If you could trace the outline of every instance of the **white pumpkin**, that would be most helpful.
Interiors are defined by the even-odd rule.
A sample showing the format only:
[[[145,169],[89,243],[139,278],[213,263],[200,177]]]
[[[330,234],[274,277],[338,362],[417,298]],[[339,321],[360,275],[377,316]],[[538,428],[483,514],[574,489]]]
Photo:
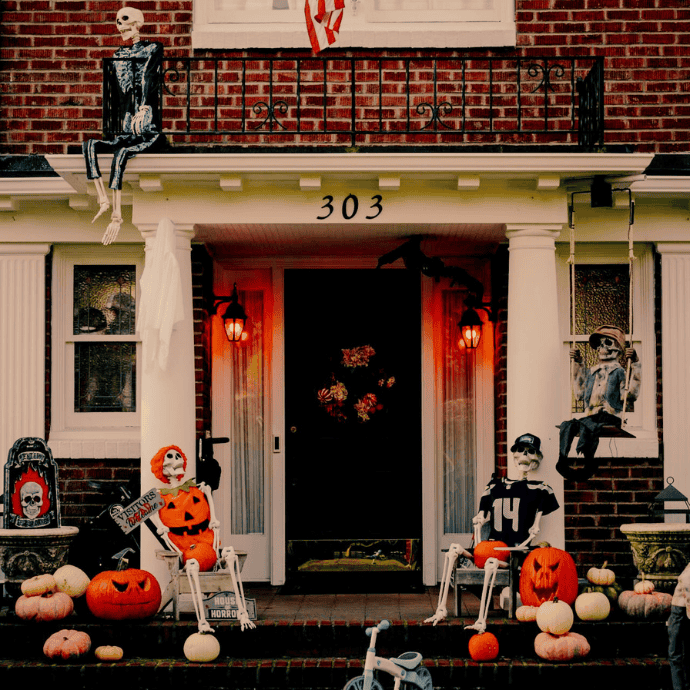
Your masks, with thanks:
[[[214,660],[219,656],[220,650],[220,645],[214,634],[197,632],[189,636],[185,642],[183,650],[186,658],[192,662],[210,662]]]
[[[600,592],[587,592],[579,595],[576,599],[574,603],[575,612],[581,620],[594,621],[603,620],[607,618],[611,609],[610,602],[607,596]]]
[[[521,622],[532,622],[536,621],[538,607],[533,606],[523,605],[517,608],[515,612],[516,619]]]
[[[587,572],[586,577],[589,582],[596,585],[605,586],[612,585],[615,581],[615,572],[607,568],[607,562],[604,562],[603,566],[600,568],[591,567]]]
[[[544,632],[550,633],[554,635],[562,635],[568,632],[572,627],[574,620],[574,616],[572,608],[566,602],[555,599],[551,601],[546,601],[541,604],[537,610],[536,621],[539,628]]]
[[[634,584],[634,588],[635,593],[642,594],[647,594],[651,593],[655,590],[655,586],[653,582],[649,580],[642,579]]]
[[[73,598],[78,598],[84,594],[91,580],[86,573],[75,566],[70,565],[66,565],[57,569],[54,574],[55,579],[58,591],[64,592]]]

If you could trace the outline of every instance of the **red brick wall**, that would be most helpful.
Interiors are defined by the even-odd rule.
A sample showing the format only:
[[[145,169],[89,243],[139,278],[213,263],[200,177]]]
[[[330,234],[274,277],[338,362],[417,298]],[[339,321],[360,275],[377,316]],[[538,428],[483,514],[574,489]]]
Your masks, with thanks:
[[[684,0],[517,0],[518,50],[494,51],[494,55],[606,56],[606,145],[632,145],[639,151],[686,151],[690,140],[690,61],[690,8]],[[0,136],[0,145],[5,153],[22,154],[64,153],[85,139],[101,134],[101,60],[122,43],[114,30],[113,17],[123,3],[104,0],[3,0],[1,21],[0,117],[9,127]],[[190,40],[192,0],[132,3],[144,11],[147,21],[141,35],[164,43],[167,57],[191,56]],[[426,54],[489,56],[491,51],[432,51]],[[351,55],[348,51],[329,50],[328,55]],[[215,54],[211,51],[197,51],[196,57]],[[392,55],[401,55],[402,51],[387,51]],[[293,51],[283,51],[284,55],[300,54]]]

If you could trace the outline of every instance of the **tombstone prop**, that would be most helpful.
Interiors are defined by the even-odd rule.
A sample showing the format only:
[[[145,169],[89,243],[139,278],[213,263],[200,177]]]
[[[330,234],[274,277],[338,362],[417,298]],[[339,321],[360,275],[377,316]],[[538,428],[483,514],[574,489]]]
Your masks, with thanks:
[[[60,527],[60,511],[58,491],[57,466],[48,447],[43,439],[26,437],[16,441],[9,453],[4,472],[4,527],[10,529],[40,529]]]
[[[165,138],[161,132],[160,92],[162,81],[163,44],[140,40],[139,30],[144,23],[144,16],[140,10],[128,6],[119,10],[116,16],[116,26],[123,40],[132,44],[118,49],[106,66],[104,89],[104,138],[85,141],[82,148],[86,164],[87,178],[95,182],[99,208],[93,222],[109,209],[110,205],[98,164],[97,153],[113,153],[109,186],[113,191],[113,209],[110,222],[103,236],[102,243],[108,245],[116,238],[122,223],[121,194],[124,172],[128,160],[141,152],[156,150],[165,144]]]

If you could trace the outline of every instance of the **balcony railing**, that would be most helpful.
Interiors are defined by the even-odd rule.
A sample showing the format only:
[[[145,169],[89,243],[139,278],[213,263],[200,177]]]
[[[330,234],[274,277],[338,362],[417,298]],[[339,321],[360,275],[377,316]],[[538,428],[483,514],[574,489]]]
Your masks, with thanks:
[[[604,79],[603,58],[592,57],[544,58],[509,57],[497,58],[456,57],[430,58],[245,57],[223,58],[165,58],[160,93],[159,126],[174,143],[262,146],[276,144],[297,146],[362,147],[440,145],[570,145],[589,151],[603,144],[603,107]],[[104,59],[104,131],[112,135],[120,131],[112,82],[117,58]]]

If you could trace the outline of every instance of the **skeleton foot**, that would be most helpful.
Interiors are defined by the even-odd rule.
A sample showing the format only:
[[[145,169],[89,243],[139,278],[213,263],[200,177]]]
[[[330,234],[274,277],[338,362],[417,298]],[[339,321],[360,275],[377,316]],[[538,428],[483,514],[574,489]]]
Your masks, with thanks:
[[[468,629],[475,630],[481,633],[485,632],[486,626],[487,625],[483,622],[478,621],[474,623],[474,624],[466,626],[465,627],[466,631]]]
[[[94,222],[110,208],[110,202],[106,199],[99,202],[100,205],[99,210],[92,220],[92,224]]]
[[[111,217],[111,221],[106,230],[103,236],[102,241],[102,245],[108,245],[115,240],[118,234],[123,221],[122,217],[114,213]]]
[[[249,618],[247,612],[239,612],[239,619],[241,630],[242,632],[246,629],[253,629],[257,626]]]
[[[430,618],[425,619],[424,623],[431,623],[435,626],[438,623],[444,620],[447,616],[447,609],[444,607],[439,607],[433,616],[429,617]]]

